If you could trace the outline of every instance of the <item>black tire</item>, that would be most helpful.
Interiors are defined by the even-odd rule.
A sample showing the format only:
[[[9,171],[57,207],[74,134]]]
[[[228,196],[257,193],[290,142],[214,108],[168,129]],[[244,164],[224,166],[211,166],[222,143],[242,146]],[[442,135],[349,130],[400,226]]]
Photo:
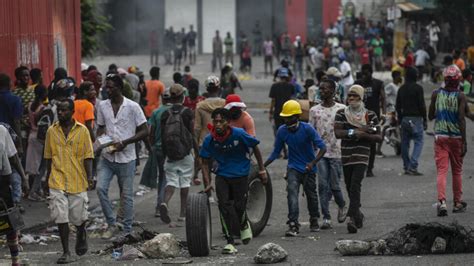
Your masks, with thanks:
[[[248,190],[247,215],[251,226],[254,237],[258,236],[264,229],[269,219],[272,207],[273,193],[271,179],[267,171],[268,182],[266,184],[262,184],[258,173],[258,168],[256,165],[252,165],[248,180],[249,189]]]
[[[211,212],[207,194],[202,193],[188,195],[186,214],[186,235],[188,250],[191,256],[197,257],[209,255],[211,247],[212,235]]]

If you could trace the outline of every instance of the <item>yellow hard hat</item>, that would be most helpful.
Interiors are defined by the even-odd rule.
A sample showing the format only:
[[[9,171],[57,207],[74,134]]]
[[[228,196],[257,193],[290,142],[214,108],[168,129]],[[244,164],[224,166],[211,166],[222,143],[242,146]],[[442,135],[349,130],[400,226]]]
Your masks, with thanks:
[[[290,116],[302,114],[302,110],[300,105],[297,101],[293,100],[288,100],[290,101],[286,101],[283,106],[282,111],[280,114],[281,117],[290,117]]]

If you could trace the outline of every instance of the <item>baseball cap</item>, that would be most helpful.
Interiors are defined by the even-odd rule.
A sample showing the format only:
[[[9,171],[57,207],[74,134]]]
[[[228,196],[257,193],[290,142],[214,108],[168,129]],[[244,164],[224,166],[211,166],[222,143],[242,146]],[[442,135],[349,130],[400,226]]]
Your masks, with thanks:
[[[170,96],[172,97],[176,97],[180,96],[184,93],[184,89],[182,85],[178,84],[174,84],[170,87],[169,91],[170,89]]]
[[[287,68],[280,68],[278,71],[278,77],[289,77],[289,72]]]
[[[342,75],[340,71],[336,68],[335,67],[331,67],[326,71],[326,75],[331,76],[337,77],[341,77]]]
[[[223,107],[228,110],[234,107],[242,108],[246,108],[246,107],[245,103],[243,103],[239,95],[235,94],[231,94],[226,97],[226,105]]]

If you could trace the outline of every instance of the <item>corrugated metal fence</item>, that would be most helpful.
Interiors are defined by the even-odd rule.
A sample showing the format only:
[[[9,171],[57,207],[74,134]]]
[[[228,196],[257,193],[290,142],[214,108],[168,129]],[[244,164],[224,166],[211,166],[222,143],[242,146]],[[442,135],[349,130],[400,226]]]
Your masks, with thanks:
[[[9,74],[14,81],[14,69],[21,65],[31,68],[37,67],[43,70],[44,83],[48,84],[53,76],[54,68],[63,67],[68,70],[68,74],[76,79],[80,78],[81,50],[81,33],[80,0],[0,0],[0,71]]]

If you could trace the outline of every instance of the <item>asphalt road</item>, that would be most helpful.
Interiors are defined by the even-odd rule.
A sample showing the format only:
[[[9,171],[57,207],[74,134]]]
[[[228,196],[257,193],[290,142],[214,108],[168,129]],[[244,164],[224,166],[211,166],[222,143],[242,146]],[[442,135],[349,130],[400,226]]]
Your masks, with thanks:
[[[239,253],[234,256],[220,255],[220,248],[226,243],[220,234],[217,206],[212,204],[212,219],[214,231],[212,242],[218,248],[212,251],[209,257],[191,259],[194,263],[205,264],[222,264],[226,263],[245,264],[253,263],[253,258],[259,246],[269,242],[280,244],[289,254],[287,264],[356,265],[474,265],[474,255],[470,254],[423,256],[381,256],[343,257],[334,249],[336,241],[342,239],[369,239],[378,238],[409,223],[420,222],[436,222],[449,223],[455,221],[466,226],[472,226],[474,197],[474,182],[472,178],[474,171],[472,160],[474,153],[472,122],[468,122],[468,152],[465,158],[463,182],[464,200],[469,204],[467,213],[453,215],[450,211],[448,217],[439,218],[433,205],[436,201],[436,172],[433,156],[433,137],[426,135],[419,170],[425,175],[418,177],[401,175],[402,165],[401,158],[394,155],[393,149],[384,146],[383,151],[387,156],[383,158],[377,158],[374,172],[377,177],[364,179],[362,185],[362,209],[366,217],[364,227],[355,235],[347,233],[345,224],[339,224],[333,219],[333,229],[314,233],[309,232],[309,218],[304,197],[300,197],[300,220],[302,224],[300,236],[293,238],[283,237],[286,229],[287,206],[284,175],[287,161],[278,159],[268,168],[273,182],[273,208],[268,225],[260,236],[252,240],[251,244],[237,246]],[[254,106],[247,111],[254,117],[264,158],[270,154],[273,144],[273,135],[266,111],[263,107],[268,101],[268,93],[271,83],[271,79],[264,79],[262,74],[257,73],[257,77],[243,82],[244,90],[241,94],[244,101]],[[156,202],[156,189],[142,196],[137,196],[135,202],[135,219],[144,222],[146,228],[159,232],[167,232],[175,234],[182,240],[186,240],[184,223],[176,222],[177,227],[171,228],[153,216]],[[51,242],[44,246],[35,244],[23,245],[24,251],[20,255],[25,263],[47,265],[54,264],[61,250],[60,242]],[[89,253],[78,260],[74,265],[100,265],[104,264],[143,265],[161,263],[164,261],[143,259],[123,262],[113,260],[110,255],[100,256]],[[26,203],[27,211],[25,218],[28,226],[34,226],[48,220],[48,209],[44,203]],[[148,62],[148,57],[99,58],[95,63],[103,70],[111,62],[136,64],[140,66],[140,62]],[[199,57],[197,67],[193,67],[193,72],[202,82],[210,67],[206,57]],[[89,246],[91,251],[96,251],[104,248],[109,242],[91,237]],[[179,198],[176,194],[170,203],[171,217],[175,222],[179,211]],[[164,67],[161,75],[168,85],[171,80],[171,69]],[[0,264],[8,263],[7,247],[0,250]],[[448,208],[452,207],[451,176],[447,188]],[[98,203],[95,192],[90,192],[91,206]],[[114,183],[110,194],[112,198],[118,197],[117,187]],[[331,202],[332,217],[336,217],[336,204]],[[140,176],[135,177],[135,189],[137,189]],[[200,187],[192,187],[192,193],[199,191]],[[69,244],[74,251],[74,240]],[[425,92],[428,99],[429,88]]]

